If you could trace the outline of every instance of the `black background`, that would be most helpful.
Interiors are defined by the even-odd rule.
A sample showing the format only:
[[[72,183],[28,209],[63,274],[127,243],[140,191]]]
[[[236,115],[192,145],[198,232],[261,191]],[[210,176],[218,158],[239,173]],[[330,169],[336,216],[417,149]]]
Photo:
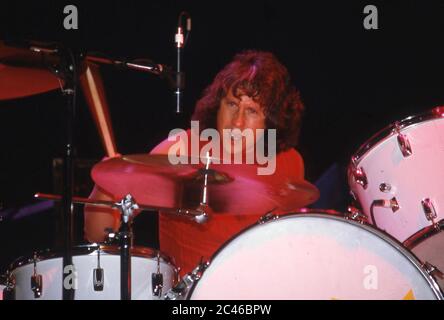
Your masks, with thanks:
[[[147,152],[165,137],[172,128],[186,128],[196,100],[218,71],[238,52],[244,49],[271,50],[288,67],[293,81],[301,91],[306,108],[299,149],[305,161],[307,179],[313,182],[334,163],[345,166],[352,153],[375,132],[394,121],[428,110],[444,102],[444,47],[443,42],[444,20],[444,1],[328,1],[160,1],[52,1],[2,1],[0,12],[0,39],[11,38],[61,42],[76,49],[102,52],[116,57],[149,58],[156,62],[173,66],[175,62],[174,36],[179,13],[184,9],[191,14],[193,27],[184,55],[186,76],[185,109],[182,115],[176,115],[173,92],[165,81],[153,75],[103,66],[102,70],[118,151],[123,154]],[[63,156],[66,115],[65,101],[58,90],[30,97],[0,102],[0,201],[4,210],[17,208],[34,203],[32,196],[35,192],[57,192],[52,159]],[[0,264],[33,249],[53,246],[57,235],[57,214],[51,211],[20,219],[5,218],[0,224]],[[82,95],[79,91],[76,132],[77,158],[95,162],[106,155]],[[157,237],[155,228],[146,236],[144,226],[156,223],[153,216],[140,216],[136,237],[142,245],[156,246]],[[79,30],[63,29],[63,7],[69,4],[77,5],[79,13]],[[379,30],[365,30],[363,26],[364,8],[368,4],[377,5]],[[88,186],[79,190],[80,195],[87,196]],[[82,227],[80,221],[76,232],[80,240]]]

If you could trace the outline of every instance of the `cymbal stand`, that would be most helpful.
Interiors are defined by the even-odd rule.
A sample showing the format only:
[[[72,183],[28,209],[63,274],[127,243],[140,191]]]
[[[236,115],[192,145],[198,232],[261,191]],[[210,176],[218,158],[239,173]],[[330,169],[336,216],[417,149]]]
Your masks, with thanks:
[[[62,214],[64,222],[64,233],[65,237],[64,246],[62,285],[63,295],[63,300],[74,300],[75,286],[65,286],[65,282],[71,274],[65,274],[66,266],[73,266],[72,255],[73,233],[73,203],[72,199],[73,195],[73,158],[75,150],[74,143],[74,135],[76,104],[76,95],[80,69],[80,59],[81,55],[74,50],[66,47],[60,44],[38,43],[31,41],[10,41],[7,45],[21,48],[25,48],[31,51],[42,54],[43,62],[46,55],[55,55],[60,58],[59,62],[47,66],[54,75],[59,78],[61,85],[62,92],[66,97],[66,110],[67,114],[66,119],[66,146],[64,158],[64,177],[62,203]]]
[[[131,258],[132,236],[132,231],[131,227],[132,221],[132,216],[135,210],[139,209],[139,207],[132,196],[128,194],[119,202],[115,204],[121,210],[121,223],[119,231],[116,235],[116,237],[119,241],[120,247],[120,265],[121,275],[120,279],[121,289],[121,300],[131,300]]]
[[[54,68],[55,75],[63,81],[64,85],[62,91],[66,98],[67,103],[66,142],[64,168],[64,184],[62,206],[63,210],[64,230],[65,239],[64,243],[63,272],[65,271],[65,267],[73,265],[72,255],[73,237],[73,203],[72,199],[73,195],[73,159],[75,150],[74,131],[75,125],[76,103],[77,85],[79,77],[79,55],[74,52],[74,50],[67,48],[57,48],[54,52],[60,56],[60,64]],[[62,281],[63,287],[63,300],[74,300],[75,288],[65,286],[65,281]],[[63,273],[62,279],[70,275]]]
[[[201,214],[200,215],[196,215],[194,219],[197,223],[201,224],[206,222],[211,214],[212,214],[212,210],[208,204],[208,179],[210,172],[212,175],[213,171],[209,167],[211,162],[211,158],[208,152],[207,151],[205,169],[201,169],[200,168],[199,173],[204,175],[203,176],[202,197],[199,205],[197,210],[201,212]]]

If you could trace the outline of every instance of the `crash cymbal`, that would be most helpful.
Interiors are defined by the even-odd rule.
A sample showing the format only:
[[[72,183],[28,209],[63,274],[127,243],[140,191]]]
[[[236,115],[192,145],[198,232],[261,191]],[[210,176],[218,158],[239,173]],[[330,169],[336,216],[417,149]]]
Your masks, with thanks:
[[[284,157],[277,156],[275,173],[271,175],[257,175],[257,165],[249,164],[210,164],[210,171],[205,171],[204,159],[200,164],[182,164],[172,165],[166,155],[153,155],[141,154],[123,156],[109,159],[95,165],[92,171],[92,178],[98,186],[118,199],[129,193],[134,197],[139,204],[161,207],[182,207],[189,208],[196,207],[202,198],[204,175],[208,172],[208,204],[215,213],[240,214],[258,214],[270,211],[288,211],[303,207],[317,200],[319,193],[317,188],[299,176],[297,170],[283,172],[286,165],[280,160]],[[191,157],[186,162],[191,163]]]
[[[14,99],[42,93],[50,91],[58,88],[62,85],[57,77],[46,67],[52,63],[54,58],[42,53],[33,52],[27,49],[16,48],[8,47],[0,40],[0,100]]]

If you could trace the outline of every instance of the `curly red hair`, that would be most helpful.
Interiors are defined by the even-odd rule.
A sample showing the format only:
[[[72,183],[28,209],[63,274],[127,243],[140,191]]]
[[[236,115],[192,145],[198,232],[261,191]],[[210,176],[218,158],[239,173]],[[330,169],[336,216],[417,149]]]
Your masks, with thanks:
[[[283,151],[295,146],[298,141],[302,114],[304,106],[301,100],[299,91],[291,84],[288,71],[272,53],[248,50],[236,55],[233,60],[218,73],[213,81],[205,90],[202,96],[197,103],[192,119],[199,121],[201,130],[208,128],[216,128],[217,114],[221,99],[225,97],[230,89],[236,97],[245,94],[257,101],[263,108],[266,118],[266,129],[276,129],[277,151]]]

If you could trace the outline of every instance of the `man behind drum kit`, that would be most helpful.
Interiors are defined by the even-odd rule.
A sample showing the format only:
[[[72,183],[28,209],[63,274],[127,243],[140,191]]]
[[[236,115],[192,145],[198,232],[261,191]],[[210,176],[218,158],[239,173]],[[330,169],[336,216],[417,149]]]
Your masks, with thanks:
[[[276,130],[275,140],[276,153],[274,178],[291,176],[304,181],[304,164],[301,156],[294,148],[298,140],[304,107],[298,90],[291,84],[288,71],[271,52],[245,51],[239,54],[217,74],[213,81],[206,89],[197,104],[192,119],[198,121],[200,132],[208,128],[216,129],[221,137],[224,130],[238,130],[252,129],[255,134],[272,129]],[[222,244],[248,226],[258,221],[268,210],[255,201],[247,202],[248,214],[220,214],[212,214],[207,222],[202,224],[187,220],[182,217],[169,215],[160,212],[159,221],[160,250],[165,254],[174,258],[177,267],[181,267],[181,275],[194,269],[201,259],[209,259]],[[104,230],[108,228],[117,229],[120,218],[119,212],[110,208],[85,206],[85,237],[90,242],[102,242],[106,235]],[[167,139],[154,148],[150,153],[167,155],[177,142]],[[233,147],[236,140],[242,140],[242,149],[237,151],[235,147],[228,149],[232,153],[240,152],[245,153],[249,147],[246,138],[232,133],[229,138]],[[90,197],[95,199],[116,200],[114,196],[96,185]],[[226,194],[224,200],[229,201],[237,196],[235,190],[230,194]],[[254,196],[255,190],[247,190]],[[262,137],[267,141],[267,133]],[[187,131],[189,139],[191,134]]]

